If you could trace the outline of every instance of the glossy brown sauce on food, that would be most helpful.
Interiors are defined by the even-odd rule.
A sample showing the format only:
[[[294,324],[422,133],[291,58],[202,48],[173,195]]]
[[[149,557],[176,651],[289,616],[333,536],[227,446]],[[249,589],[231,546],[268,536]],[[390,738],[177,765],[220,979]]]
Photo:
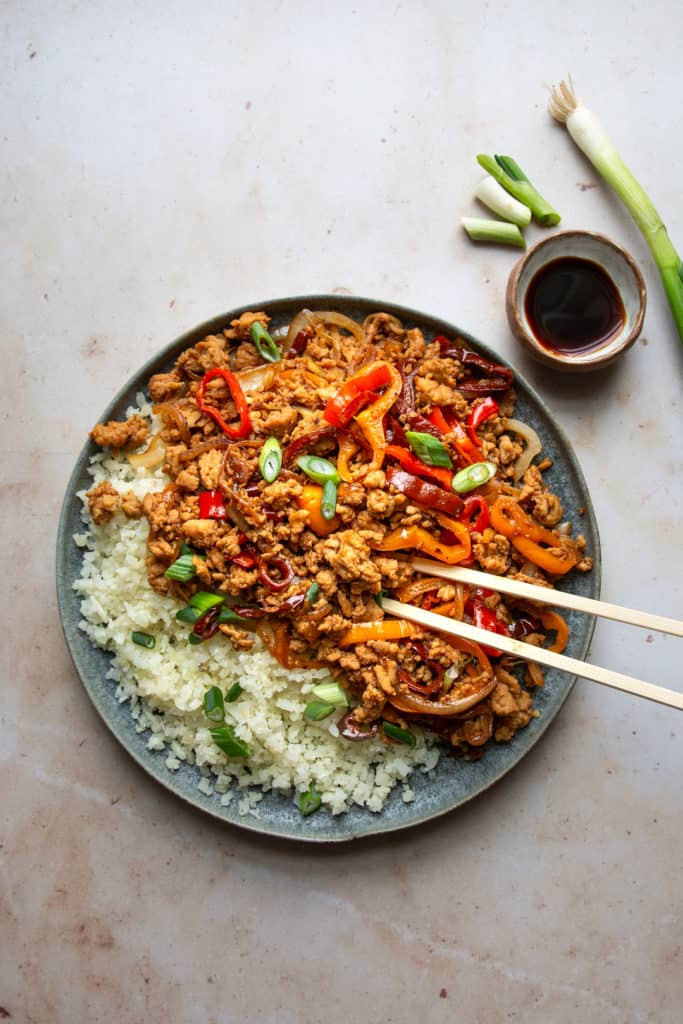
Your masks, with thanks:
[[[530,327],[540,344],[549,349],[565,355],[577,355],[590,352],[606,344],[625,323],[625,312],[622,300],[612,280],[599,264],[586,259],[574,257],[563,257],[552,261],[536,272],[526,292],[525,311]]]

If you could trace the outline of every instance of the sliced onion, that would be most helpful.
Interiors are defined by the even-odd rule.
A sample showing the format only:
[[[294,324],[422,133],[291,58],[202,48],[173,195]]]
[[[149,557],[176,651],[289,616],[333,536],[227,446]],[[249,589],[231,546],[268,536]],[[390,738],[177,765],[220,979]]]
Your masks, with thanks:
[[[333,311],[318,311],[313,314],[314,320],[319,321],[337,326],[351,333],[360,344],[364,339],[364,332],[362,326],[355,321],[343,314]]]
[[[314,322],[314,315],[309,309],[304,309],[297,314],[291,322],[288,329],[286,338],[281,348],[281,352],[283,356],[288,353],[296,338],[300,332],[312,326]]]
[[[159,434],[154,434],[147,448],[144,452],[128,455],[128,461],[133,467],[137,469],[141,468],[153,470],[159,467],[163,462],[165,458],[166,447]]]
[[[179,408],[177,402],[166,402],[156,404],[152,407],[155,414],[160,415],[166,425],[175,426],[183,443],[187,444],[191,444],[191,432],[187,420]]]
[[[235,374],[244,393],[249,394],[262,388],[266,389],[271,386],[274,380],[276,371],[276,364],[267,363],[243,371],[239,371]]]
[[[538,435],[531,427],[521,421],[514,419],[507,419],[506,430],[510,430],[525,439],[526,443],[525,449],[516,461],[514,468],[513,477],[515,482],[520,480],[529,467],[532,461],[542,450],[542,444]]]
[[[476,692],[450,702],[446,701],[440,702],[428,700],[413,693],[404,693],[391,695],[388,699],[391,704],[399,710],[416,714],[444,717],[452,717],[458,715],[479,703],[489,695],[496,685],[496,680],[493,674]]]

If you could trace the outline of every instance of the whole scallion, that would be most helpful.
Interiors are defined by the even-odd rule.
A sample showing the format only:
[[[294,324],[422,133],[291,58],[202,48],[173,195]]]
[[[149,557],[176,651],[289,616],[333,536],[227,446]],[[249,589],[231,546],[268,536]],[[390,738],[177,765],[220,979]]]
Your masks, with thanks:
[[[432,435],[428,433],[408,430],[405,435],[410,447],[421,461],[430,466],[452,468],[452,462],[447,449],[444,444]]]
[[[512,157],[497,154],[493,157],[485,154],[478,154],[477,159],[478,163],[511,195],[529,208],[536,219],[544,226],[554,226],[560,222],[560,215],[544,198],[530,181],[524,172]]]
[[[311,782],[308,789],[300,794],[299,801],[299,809],[303,817],[307,816],[315,812],[320,808],[322,801],[320,793],[316,789],[315,785]]]
[[[259,456],[259,469],[262,477],[268,483],[273,482],[279,475],[282,465],[283,452],[279,442],[275,437],[271,437],[264,443]]]
[[[281,356],[279,349],[268,332],[262,324],[258,322],[254,322],[251,326],[251,336],[254,344],[262,358],[267,362],[275,362],[280,360]]]
[[[563,82],[552,88],[549,103],[549,111],[556,120],[564,124],[574,141],[626,206],[649,246],[657,266],[681,341],[683,341],[683,262],[668,236],[664,223],[644,190],[620,157],[598,118],[592,111],[586,108],[574,92],[572,83]]]

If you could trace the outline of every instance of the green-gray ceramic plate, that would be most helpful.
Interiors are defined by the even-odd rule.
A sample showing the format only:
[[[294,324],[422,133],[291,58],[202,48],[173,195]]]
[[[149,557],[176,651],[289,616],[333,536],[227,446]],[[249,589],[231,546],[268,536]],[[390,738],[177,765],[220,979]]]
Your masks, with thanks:
[[[116,701],[113,683],[106,678],[111,656],[91,644],[79,627],[79,603],[71,585],[79,576],[82,553],[73,542],[72,535],[82,529],[78,491],[89,486],[88,462],[95,449],[89,441],[79,456],[67,488],[59,525],[57,549],[57,588],[60,613],[67,644],[86,691],[108,727],[141,767],[169,790],[204,811],[234,825],[269,835],[307,841],[339,841],[411,827],[450,811],[482,793],[513,768],[538,741],[561,708],[576,679],[561,672],[548,671],[546,686],[534,696],[540,716],[515,735],[512,743],[488,746],[481,760],[471,763],[444,755],[430,777],[417,770],[411,780],[416,796],[412,803],[403,802],[399,786],[379,815],[354,806],[347,814],[333,816],[324,809],[303,819],[290,796],[269,792],[259,805],[259,817],[239,816],[235,802],[222,807],[217,796],[206,796],[197,789],[199,770],[185,765],[173,774],[164,767],[165,753],[148,751],[146,734],[137,734],[127,705]],[[266,309],[276,327],[288,323],[300,309],[335,309],[359,320],[380,309],[394,314],[408,327],[420,327],[428,338],[442,334],[462,337],[486,357],[501,362],[500,357],[457,326],[417,311],[380,301],[336,295],[296,297],[253,303],[213,318],[173,341],[139,370],[102,413],[100,420],[121,417],[152,374],[169,368],[180,352],[210,333],[219,330],[247,309]],[[597,527],[585,481],[567,438],[535,391],[516,373],[517,415],[535,428],[554,463],[545,478],[561,499],[568,518],[579,524],[596,565],[590,574],[574,576],[568,584],[574,592],[598,598],[600,585],[600,551]],[[570,640],[566,653],[581,659],[586,657],[593,630],[592,620],[569,612]]]

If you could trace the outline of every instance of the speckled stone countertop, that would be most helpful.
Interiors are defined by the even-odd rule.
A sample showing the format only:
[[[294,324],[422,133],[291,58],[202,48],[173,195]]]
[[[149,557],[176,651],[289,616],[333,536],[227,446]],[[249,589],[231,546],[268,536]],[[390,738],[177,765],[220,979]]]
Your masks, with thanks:
[[[559,10],[547,5],[359,2],[352,6],[266,0],[251,4],[6,0],[0,12],[2,110],[2,373],[3,697],[0,712],[0,1019],[18,1022],[183,1021],[201,1024],[336,1024],[346,1020],[478,1022],[679,1022],[683,1005],[681,772],[683,768],[683,720],[680,713],[580,681],[547,735],[501,783],[464,808],[414,830],[339,846],[315,848],[260,838],[196,813],[141,772],[95,714],[72,667],[57,619],[53,543],[66,481],[87,432],[115,391],[162,345],[203,319],[253,299],[319,292],[355,293],[413,306],[458,323],[510,359],[543,396],[569,435],[587,478],[602,534],[604,599],[681,618],[681,364],[683,356],[647,248],[623,209],[545,111],[548,85],[572,71],[579,93],[597,110],[683,248],[680,182],[683,148],[673,109],[680,90],[681,9],[673,0],[642,5],[580,0]],[[458,226],[480,176],[474,157],[479,151],[513,153],[563,214],[563,226],[603,231],[630,250],[646,276],[649,304],[642,339],[613,369],[582,378],[560,378],[523,356],[505,323],[502,298],[515,251],[470,245]],[[598,624],[591,660],[680,690],[681,641],[616,624]]]

